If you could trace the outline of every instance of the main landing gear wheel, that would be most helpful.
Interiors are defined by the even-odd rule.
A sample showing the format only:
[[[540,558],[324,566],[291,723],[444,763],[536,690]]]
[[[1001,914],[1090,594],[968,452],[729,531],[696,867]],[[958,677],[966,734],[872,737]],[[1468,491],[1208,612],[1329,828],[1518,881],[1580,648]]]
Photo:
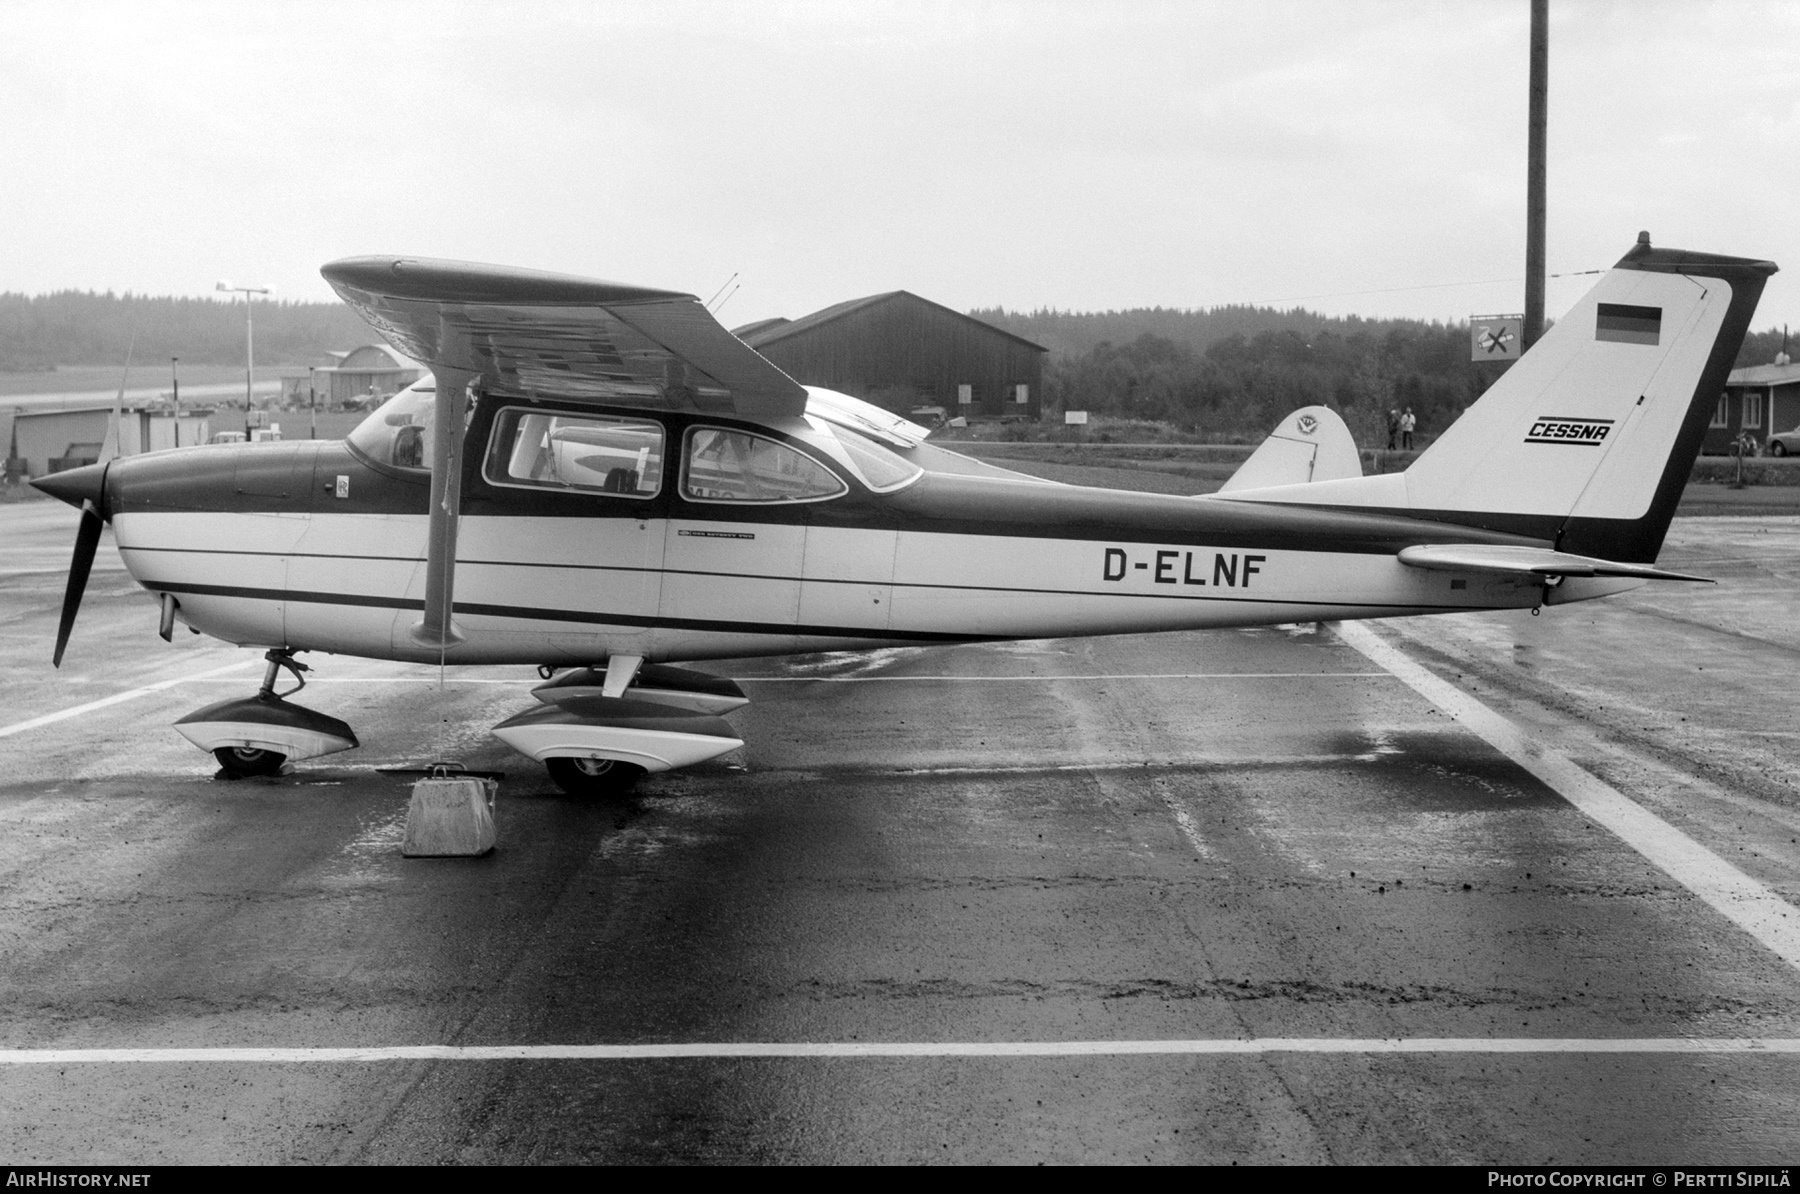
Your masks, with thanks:
[[[235,779],[278,774],[287,756],[270,750],[240,747],[222,747],[214,750],[214,755],[227,775]]]
[[[565,757],[553,757],[545,760],[551,778],[566,793],[573,796],[588,797],[617,796],[627,794],[647,771],[643,767],[615,760]]]

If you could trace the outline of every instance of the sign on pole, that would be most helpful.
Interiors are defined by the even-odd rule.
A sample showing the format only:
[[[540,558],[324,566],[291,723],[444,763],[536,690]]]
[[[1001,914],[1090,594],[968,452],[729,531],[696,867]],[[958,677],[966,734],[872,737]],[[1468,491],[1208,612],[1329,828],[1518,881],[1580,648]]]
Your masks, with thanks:
[[[1512,361],[1518,359],[1522,351],[1523,315],[1487,315],[1470,317],[1471,341],[1471,359],[1475,361]]]

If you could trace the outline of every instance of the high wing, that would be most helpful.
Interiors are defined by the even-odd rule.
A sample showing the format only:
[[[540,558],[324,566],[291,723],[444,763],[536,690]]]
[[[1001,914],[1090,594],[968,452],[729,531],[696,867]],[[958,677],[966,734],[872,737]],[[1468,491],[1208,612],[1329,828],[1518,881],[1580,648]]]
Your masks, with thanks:
[[[1451,545],[1422,545],[1403,548],[1398,554],[1399,561],[1407,566],[1434,571],[1469,572],[1522,578],[1583,577],[1607,577],[1716,583],[1707,578],[1665,571],[1648,565],[1613,561],[1527,546],[1455,544]]]
[[[453,622],[456,548],[460,510],[461,432],[471,388],[503,396],[564,398],[607,405],[731,415],[772,424],[798,421],[808,398],[799,384],[724,329],[693,295],[544,272],[424,258],[371,256],[337,260],[320,271],[337,292],[396,347],[430,366],[436,381],[427,577],[423,619],[410,631],[416,640],[443,648],[463,637]]]
[[[384,255],[347,258],[328,264],[320,271],[341,297],[400,350],[438,371],[478,375],[486,392],[515,396],[535,395],[612,405],[723,414],[772,423],[798,418],[808,401],[801,386],[722,327],[693,295],[559,274],[472,263]]]

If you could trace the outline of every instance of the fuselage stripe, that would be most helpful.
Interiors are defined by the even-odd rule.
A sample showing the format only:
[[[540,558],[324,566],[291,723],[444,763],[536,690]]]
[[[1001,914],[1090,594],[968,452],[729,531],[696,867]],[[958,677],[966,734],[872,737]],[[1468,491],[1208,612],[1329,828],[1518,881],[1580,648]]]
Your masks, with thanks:
[[[707,631],[947,643],[1007,640],[1017,635],[953,634],[927,631],[671,617],[574,610],[552,609],[457,601],[453,609],[460,614],[586,624],[668,628]],[[423,611],[423,599],[149,580],[138,583],[150,591],[259,600]],[[1112,594],[1054,590],[992,589],[987,591],[1109,598],[1121,596],[1268,605],[1370,609],[1395,608],[1390,604],[1278,600],[1240,597],[1221,598],[1155,594]],[[1471,607],[1458,606],[1406,606],[1410,609],[1461,610]],[[922,586],[948,589],[956,586]]]
[[[1339,609],[1397,609],[1395,602],[1362,602],[1210,595],[1181,592],[1150,592],[1075,590],[1014,586],[957,584],[942,582],[834,578],[679,569],[460,559],[457,567],[527,567],[705,578],[729,581],[760,580],[803,584],[961,592],[986,592],[1038,596],[1126,598],[1172,601],[1321,607]],[[212,595],[253,596],[260,599],[364,605],[375,604],[423,610],[422,599],[402,604],[383,599],[349,597],[339,601],[334,595],[269,589],[243,589],[227,586],[191,586],[185,588],[159,582],[139,581],[147,590],[204,593]],[[348,556],[316,556],[299,553],[198,552],[193,554],[259,555],[280,558],[350,559],[418,565],[424,561],[417,557]],[[1428,612],[1474,612],[1494,607],[1476,604],[1426,605],[1406,601],[1404,608]],[[191,554],[185,549],[162,548],[156,549],[130,548],[126,551],[155,550],[171,554]],[[627,616],[608,616],[601,620],[631,625]],[[643,624],[678,625],[674,620],[646,619]],[[974,641],[958,636],[944,636],[944,641]],[[458,602],[458,611],[477,612]]]

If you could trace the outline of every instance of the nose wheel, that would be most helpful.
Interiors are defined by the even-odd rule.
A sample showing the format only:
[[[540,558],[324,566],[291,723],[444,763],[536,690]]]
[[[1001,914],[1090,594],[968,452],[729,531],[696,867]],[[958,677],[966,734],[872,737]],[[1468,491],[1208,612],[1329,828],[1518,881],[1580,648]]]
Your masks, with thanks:
[[[544,761],[553,781],[568,795],[580,797],[610,797],[623,795],[631,791],[647,770],[643,767],[615,760],[590,758],[552,757]]]
[[[237,779],[278,774],[286,759],[286,755],[267,749],[239,747],[221,747],[212,752],[223,770],[229,777]]]
[[[173,727],[196,746],[213,754],[227,779],[278,775],[287,763],[354,748],[360,744],[350,726],[340,720],[294,704],[285,699],[304,687],[306,666],[295,661],[288,650],[271,650],[264,656],[267,663],[262,686],[255,696],[219,702],[182,717]],[[284,693],[274,690],[281,671],[288,671],[297,683]]]

